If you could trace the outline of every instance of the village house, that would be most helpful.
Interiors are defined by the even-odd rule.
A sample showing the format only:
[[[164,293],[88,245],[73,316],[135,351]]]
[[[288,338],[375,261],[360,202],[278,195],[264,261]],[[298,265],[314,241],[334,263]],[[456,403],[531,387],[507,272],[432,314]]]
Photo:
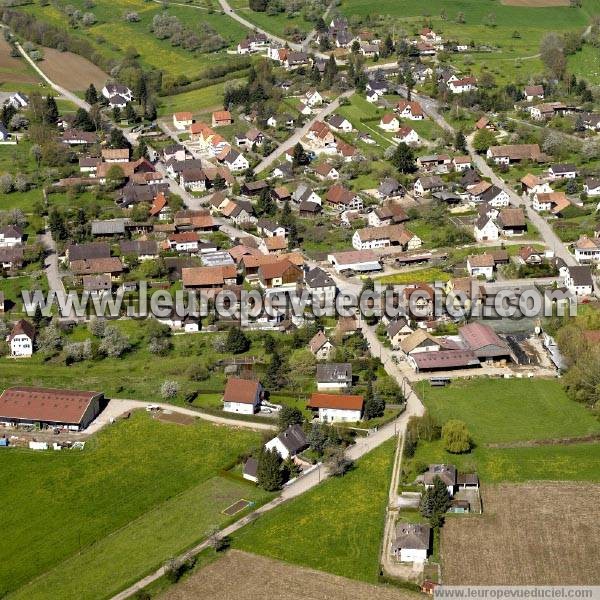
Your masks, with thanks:
[[[307,408],[317,412],[318,418],[321,422],[329,423],[342,422],[356,422],[361,420],[362,416],[364,401],[363,396],[357,395],[350,395],[332,394],[317,392],[311,394]]]
[[[524,88],[523,94],[527,102],[531,102],[536,99],[544,99],[544,89],[543,85],[529,85]]]
[[[493,279],[495,266],[495,262],[493,256],[490,254],[479,254],[477,255],[470,255],[467,259],[467,271],[471,277],[485,277],[485,279],[489,280]]]
[[[489,205],[498,209],[508,207],[510,200],[508,193],[500,188],[492,184],[480,195],[477,198],[478,201]],[[471,195],[473,198],[473,194],[471,191]]]
[[[286,258],[283,258],[275,262],[266,263],[259,266],[258,271],[258,279],[260,284],[263,289],[283,288],[294,288],[303,282],[303,272],[301,268]]]
[[[450,172],[450,170],[452,163],[452,159],[449,155],[443,154],[436,154],[434,155],[427,155],[417,158],[417,165],[419,169],[427,173],[445,174]]]
[[[510,145],[490,146],[486,153],[486,157],[492,160],[497,164],[509,165],[515,162],[520,162],[524,160],[537,161],[542,161],[543,157],[538,144],[517,144],[515,145]]]
[[[182,269],[182,284],[185,289],[207,290],[213,288],[222,288],[226,286],[231,286],[237,284],[237,269],[235,265],[191,267],[186,267]]]
[[[123,265],[119,257],[108,257],[106,258],[95,258],[79,260],[72,260],[70,263],[70,269],[75,279],[81,281],[83,276],[88,275],[106,275],[116,280],[124,270]]]
[[[397,114],[399,118],[411,120],[423,120],[425,117],[423,110],[421,106],[418,102],[414,101],[408,101],[403,99],[398,101],[394,108],[394,110]]]
[[[414,146],[419,144],[421,140],[416,131],[410,127],[400,127],[394,134],[394,139],[399,142]]]
[[[532,207],[535,211],[542,212],[549,212],[557,216],[558,216],[567,208],[571,206],[571,202],[563,192],[551,192],[549,193],[535,193],[532,202]]]
[[[212,123],[212,127],[217,127],[230,125],[234,122],[231,113],[226,110],[222,110],[220,111],[216,111],[212,113],[211,118]]]
[[[258,249],[264,254],[279,254],[288,249],[288,241],[284,236],[277,235],[273,236],[268,236],[262,239],[259,244]]]
[[[345,133],[351,133],[353,129],[352,123],[347,119],[338,114],[334,114],[328,118],[327,123],[332,130],[337,131],[341,131]]]
[[[223,396],[223,411],[228,412],[246,414],[253,414],[259,410],[263,394],[263,389],[259,381],[250,380],[230,377],[227,382]]]
[[[326,202],[340,212],[347,210],[363,210],[363,202],[359,195],[340,184],[334,184],[328,191],[326,197]]]
[[[159,253],[158,248],[158,243],[154,240],[121,240],[119,243],[121,256],[124,258],[131,256],[140,261],[150,260],[158,258]]]
[[[0,247],[13,247],[22,244],[23,240],[23,234],[22,230],[18,227],[14,225],[7,225],[0,228]]]
[[[185,252],[194,253],[198,251],[199,237],[197,233],[192,231],[186,231],[172,234],[166,239],[166,246],[170,249],[179,252]]]
[[[504,208],[499,211],[497,223],[502,235],[507,236],[521,235],[527,232],[527,224],[524,212],[522,208]]]
[[[386,334],[394,350],[400,349],[401,342],[413,332],[413,329],[411,328],[407,319],[403,317],[399,317],[387,323]]]
[[[448,90],[454,94],[460,94],[468,92],[477,90],[477,82],[476,78],[470,76],[457,79],[450,79],[447,84]]]
[[[133,99],[133,92],[126,86],[121,84],[115,83],[108,83],[102,88],[101,92],[103,97],[110,101],[114,97],[118,96],[122,98],[127,102],[131,102]]]
[[[415,182],[413,188],[414,194],[417,196],[425,196],[434,192],[438,192],[444,190],[444,184],[440,177],[436,175],[431,176],[423,176],[418,178]]]
[[[456,172],[462,172],[468,169],[472,169],[472,164],[470,156],[465,155],[463,156],[457,156],[452,158],[452,163],[453,167]]]
[[[548,170],[548,174],[549,178],[553,180],[562,179],[575,179],[578,174],[577,167],[573,164],[551,164]]]
[[[567,266],[566,273],[564,277],[564,284],[571,293],[578,297],[592,296],[594,289],[594,284],[592,274],[589,266]]]
[[[403,223],[410,219],[404,210],[400,205],[393,202],[388,202],[386,205],[377,207],[368,214],[367,220],[369,225],[373,227],[379,227]]]
[[[317,365],[316,372],[317,389],[320,391],[337,391],[352,388],[352,365],[349,363],[322,363]]]
[[[497,241],[500,235],[500,231],[493,218],[487,214],[485,212],[479,216],[474,225],[474,236],[477,241]]]
[[[312,300],[320,302],[322,305],[328,303],[333,303],[337,292],[337,287],[334,280],[326,271],[319,267],[314,267],[305,273],[305,282],[306,290],[310,292]]]
[[[9,345],[11,357],[31,357],[33,354],[36,331],[34,325],[25,319],[21,319],[14,324],[14,325],[6,339]]]
[[[533,247],[528,245],[529,246],[522,246],[519,250],[518,257],[522,262],[523,264],[532,265],[537,265],[541,264],[544,260],[544,252],[537,250]]]
[[[300,183],[296,189],[292,194],[292,199],[295,203],[299,204],[303,202],[308,202],[320,205],[322,201],[320,196],[308,185],[304,183]]]
[[[352,242],[353,247],[357,250],[363,250],[388,247],[391,246],[398,246],[404,251],[408,251],[417,249],[421,247],[422,241],[419,237],[408,230],[400,224],[375,227],[370,227],[356,230],[353,235]]]
[[[308,345],[310,352],[314,355],[317,360],[328,360],[334,348],[332,343],[322,330],[319,330],[311,339]]]
[[[312,142],[314,146],[322,149],[333,148],[335,145],[335,138],[333,134],[326,123],[322,121],[315,121],[311,126],[306,136],[306,138]]]
[[[184,111],[174,113],[172,118],[173,124],[176,130],[182,131],[186,131],[193,123],[193,116],[192,112]]]
[[[328,179],[335,181],[339,179],[339,174],[338,170],[329,163],[325,162],[314,167],[314,171],[318,178],[323,180]]]
[[[285,430],[265,444],[265,449],[268,451],[275,450],[283,460],[294,457],[310,446],[301,424],[294,424],[287,427]]]
[[[313,88],[307,91],[304,97],[305,101],[304,103],[311,108],[317,106],[321,105],[323,102],[323,98],[317,90]]]
[[[522,185],[522,192],[530,196],[532,196],[537,193],[550,193],[553,191],[549,183],[530,173],[521,178],[520,182]]]
[[[186,147],[181,144],[171,144],[164,147],[162,151],[162,156],[163,162],[167,163],[170,161],[183,161],[191,157],[186,148]]]
[[[391,553],[401,562],[426,563],[431,543],[431,528],[428,524],[397,522],[394,540],[391,543]]]
[[[389,132],[397,132],[400,126],[400,123],[397,117],[392,113],[385,113],[381,118],[379,123],[379,127],[383,130]]]
[[[591,178],[586,179],[584,183],[583,188],[584,192],[590,197],[595,197],[600,196],[600,178]]]
[[[404,196],[405,189],[395,178],[391,177],[387,177],[383,179],[377,189],[377,194],[380,199],[387,199]]]
[[[552,102],[550,103],[543,103],[529,108],[529,112],[533,120],[541,121],[548,120],[559,114],[566,112],[569,109],[561,102]]]
[[[227,146],[216,156],[219,163],[223,164],[233,172],[238,172],[243,171],[249,168],[249,162],[241,153],[229,146]]]

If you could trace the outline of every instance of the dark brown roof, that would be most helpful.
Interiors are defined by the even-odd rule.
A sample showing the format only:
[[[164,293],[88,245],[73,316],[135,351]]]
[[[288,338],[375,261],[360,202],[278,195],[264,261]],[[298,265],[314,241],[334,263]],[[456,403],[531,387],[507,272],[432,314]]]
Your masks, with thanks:
[[[91,242],[93,243],[75,244],[68,246],[66,251],[68,255],[69,261],[102,258],[110,257],[110,246],[104,242]]]
[[[15,336],[26,334],[32,341],[35,337],[36,331],[34,325],[25,319],[21,319],[15,323],[8,338],[10,342]]]
[[[18,419],[36,421],[79,424],[83,418],[86,411],[93,398],[99,395],[99,392],[80,391],[29,387],[13,387],[5,390],[0,397],[0,417],[7,419]]]

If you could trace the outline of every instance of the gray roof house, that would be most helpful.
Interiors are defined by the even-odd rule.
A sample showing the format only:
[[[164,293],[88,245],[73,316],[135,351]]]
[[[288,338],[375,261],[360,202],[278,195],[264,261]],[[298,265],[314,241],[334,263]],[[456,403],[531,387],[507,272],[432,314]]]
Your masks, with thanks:
[[[345,389],[351,387],[352,383],[352,365],[349,363],[323,363],[317,365],[316,375],[317,387],[320,390],[326,390]]]

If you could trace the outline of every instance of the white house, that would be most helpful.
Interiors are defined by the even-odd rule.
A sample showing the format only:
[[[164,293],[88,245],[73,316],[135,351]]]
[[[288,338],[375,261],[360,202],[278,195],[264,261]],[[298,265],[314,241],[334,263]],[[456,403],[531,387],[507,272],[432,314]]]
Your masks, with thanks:
[[[371,90],[366,92],[366,99],[368,102],[373,104],[378,102],[380,96],[377,91]]]
[[[29,103],[29,98],[24,94],[20,92],[17,92],[9,96],[9,97],[5,102],[5,104],[10,105],[17,110],[19,110],[27,107]]]
[[[364,401],[363,396],[357,395],[345,395],[314,392],[311,396],[310,400],[307,406],[311,409],[317,411],[319,420],[323,422],[354,422],[361,421]]]
[[[493,256],[489,254],[480,254],[478,255],[472,255],[467,258],[467,269],[470,276],[474,277],[478,277],[482,276],[489,280],[493,278],[495,263]]]
[[[504,190],[494,185],[492,185],[484,191],[479,197],[479,201],[486,203],[495,208],[503,208],[508,207],[510,200],[508,193]]]
[[[422,120],[426,117],[421,106],[418,102],[414,101],[409,101],[402,99],[396,105],[394,109],[401,119],[402,118],[410,120]]]
[[[450,91],[455,94],[460,94],[476,90],[477,88],[477,83],[475,77],[463,77],[465,78],[450,80],[447,86]]]
[[[327,122],[330,128],[336,131],[341,131],[347,133],[351,133],[353,129],[352,123],[347,119],[340,115],[334,114],[329,118]]]
[[[588,178],[584,183],[583,188],[586,194],[591,197],[595,197],[600,196],[600,179],[594,178]]]
[[[13,225],[9,225],[4,227],[0,228],[0,247],[13,247],[22,244],[22,231],[17,227]]]
[[[306,92],[305,97],[305,104],[311,108],[323,104],[323,98],[317,90],[313,89]]]
[[[311,297],[323,304],[333,302],[337,292],[337,287],[331,276],[325,271],[319,267],[314,267],[305,273],[305,284],[307,291],[311,292]]]
[[[249,163],[247,159],[241,153],[227,145],[217,157],[217,159],[220,163],[224,164],[233,172],[239,172],[248,169]]]
[[[369,227],[356,230],[353,235],[352,242],[353,247],[358,250],[363,250],[381,248],[398,245],[405,251],[419,249],[422,244],[422,240],[417,236],[408,230],[401,224],[387,225],[377,227]]]
[[[230,377],[227,382],[223,397],[223,411],[246,414],[254,414],[260,407],[263,391],[261,384],[257,381]]]
[[[191,112],[177,112],[173,114],[173,124],[176,129],[180,131],[184,131],[188,129],[193,123],[193,116]]]
[[[317,365],[316,375],[317,387],[318,391],[341,391],[351,388],[353,382],[352,377],[352,365],[349,363],[322,363]]]
[[[398,118],[392,113],[387,113],[382,116],[380,120],[379,127],[383,130],[389,132],[397,132],[400,126]]]
[[[327,360],[330,356],[333,349],[333,345],[321,329],[319,330],[309,342],[309,348],[312,354],[319,360]]]
[[[396,531],[395,538],[391,545],[391,550],[393,555],[402,562],[413,562],[422,563],[426,563],[430,545],[431,531],[431,527],[426,524],[399,522],[396,527]]]
[[[494,241],[499,239],[500,235],[500,230],[492,218],[482,214],[475,223],[474,228],[474,236],[477,241]]]
[[[265,449],[268,451],[275,449],[280,456],[284,460],[295,456],[310,446],[306,436],[300,424],[289,425],[288,428],[265,444]]]
[[[585,264],[600,261],[600,238],[597,237],[591,238],[583,234],[575,243],[574,248],[575,257],[579,264]]]
[[[420,143],[420,139],[416,131],[409,127],[400,127],[394,135],[394,139],[400,142],[405,143],[409,145],[416,145]]]
[[[126,102],[131,102],[133,99],[133,94],[131,90],[127,86],[116,83],[111,83],[104,86],[101,91],[103,97],[109,100],[115,96],[119,96],[123,98]]]
[[[568,266],[566,274],[564,278],[564,283],[570,292],[576,296],[589,296],[593,294],[594,286],[592,275],[590,267],[586,266]]]
[[[10,333],[7,337],[7,341],[9,345],[12,358],[13,357],[31,357],[33,353],[33,347],[35,336],[35,327],[26,320],[22,319],[16,322]]]
[[[575,179],[578,173],[577,168],[574,164],[554,164],[549,167],[548,172],[550,179],[554,180],[559,179]]]

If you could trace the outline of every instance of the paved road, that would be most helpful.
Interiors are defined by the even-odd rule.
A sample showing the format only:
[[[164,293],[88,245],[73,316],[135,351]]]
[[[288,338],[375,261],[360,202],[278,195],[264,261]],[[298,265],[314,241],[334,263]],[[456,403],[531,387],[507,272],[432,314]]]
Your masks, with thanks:
[[[44,80],[56,91],[63,97],[79,107],[89,111],[91,107],[88,103],[83,100],[76,95],[65,88],[53,82],[29,56],[18,42],[15,42],[15,45],[18,50],[25,59],[40,76]]]
[[[262,160],[254,169],[255,173],[259,173],[270,167],[277,160],[288,150],[294,147],[308,132],[313,123],[318,120],[322,120],[327,116],[335,111],[339,107],[341,99],[350,97],[354,92],[354,90],[350,90],[342,94],[319,111],[301,128],[296,130],[295,133],[284,142],[278,146],[276,150]]]

